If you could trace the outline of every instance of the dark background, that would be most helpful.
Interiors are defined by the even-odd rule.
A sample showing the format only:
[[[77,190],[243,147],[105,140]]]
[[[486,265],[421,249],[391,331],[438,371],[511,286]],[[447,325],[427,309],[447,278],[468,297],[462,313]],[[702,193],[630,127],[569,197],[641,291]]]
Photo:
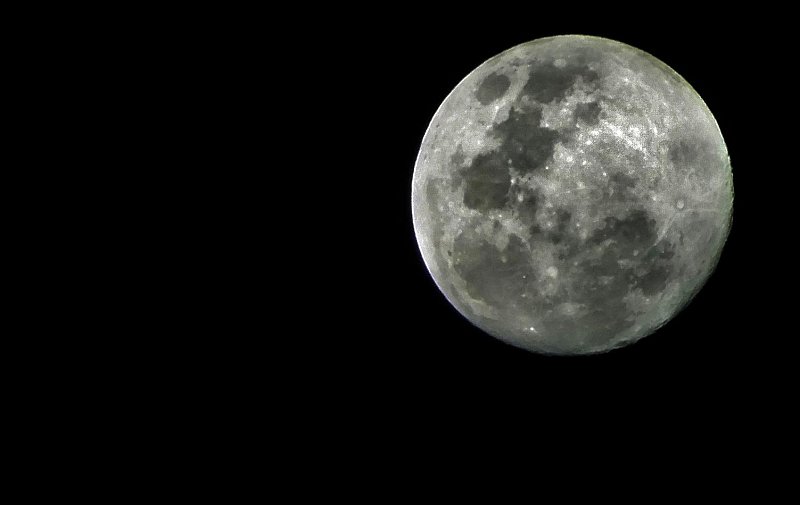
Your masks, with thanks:
[[[332,114],[339,126],[332,153],[347,175],[328,174],[328,197],[337,204],[326,217],[332,227],[325,241],[334,270],[328,294],[334,313],[327,321],[342,338],[326,335],[331,378],[345,378],[333,388],[344,398],[407,420],[466,406],[483,419],[500,409],[532,416],[541,411],[582,412],[573,422],[598,423],[618,409],[629,415],[659,414],[740,423],[745,416],[769,416],[788,405],[795,332],[784,325],[795,295],[785,289],[795,246],[786,234],[793,212],[788,180],[797,165],[781,145],[793,146],[792,130],[783,126],[795,103],[782,97],[796,87],[785,80],[796,61],[784,39],[780,13],[741,13],[743,21],[698,18],[696,13],[675,12],[673,17],[630,11],[624,16],[576,18],[566,11],[556,14],[521,11],[500,20],[485,19],[479,11],[460,18],[392,13],[335,29],[329,40],[335,57],[328,78],[337,80],[341,100]],[[615,39],[648,52],[671,66],[696,89],[717,119],[733,165],[735,197],[733,226],[716,271],[693,301],[662,329],[630,346],[597,356],[559,357],[537,355],[500,342],[470,324],[444,298],[429,275],[418,250],[411,221],[410,192],[413,167],[423,135],[438,106],[463,77],[487,59],[524,41],[560,34],[587,34]]]
[[[32,278],[30,286],[66,306],[67,317],[43,304],[27,322],[52,321],[57,327],[22,337],[35,348],[31,366],[12,351],[9,361],[23,364],[8,389],[27,398],[18,414],[37,431],[20,439],[26,446],[39,440],[62,456],[53,459],[33,445],[29,453],[46,463],[91,458],[118,475],[126,473],[114,460],[131,460],[136,479],[175,482],[185,459],[209,470],[212,483],[221,465],[272,490],[272,466],[301,475],[291,492],[336,490],[313,472],[315,466],[342,487],[357,488],[394,476],[382,490],[393,495],[419,481],[418,468],[437,481],[445,467],[435,457],[443,441],[467,454],[483,443],[535,444],[522,458],[542,462],[564,476],[609,466],[624,480],[638,459],[611,466],[615,451],[600,452],[597,463],[560,450],[565,461],[542,457],[536,449],[547,442],[631,439],[643,452],[687,429],[701,436],[684,460],[709,447],[723,457],[749,447],[784,448],[780,434],[796,401],[795,306],[797,93],[793,14],[751,6],[738,14],[726,5],[707,18],[698,17],[699,3],[690,9],[662,3],[653,10],[606,4],[603,16],[572,3],[525,9],[505,3],[478,5],[464,2],[452,11],[431,3],[427,8],[299,5],[303,13],[265,12],[217,16],[217,6],[209,6],[210,19],[192,20],[193,6],[168,19],[154,11],[144,17],[164,23],[175,45],[153,39],[149,24],[139,23],[122,37],[145,68],[141,71],[101,34],[85,31],[86,50],[47,40],[45,53],[64,50],[67,62],[58,72],[34,56],[31,65],[45,68],[41,92],[22,106],[52,96],[79,109],[96,101],[104,113],[88,119],[111,138],[129,138],[131,146],[97,149],[103,170],[85,188],[114,201],[131,185],[136,197],[121,204],[135,215],[152,209],[152,223],[135,218],[132,234],[111,208],[62,186],[68,204],[47,208],[50,218],[69,220],[68,237],[39,247],[46,256],[22,274],[52,266],[75,275],[55,289]],[[415,158],[429,121],[444,98],[462,78],[487,59],[515,45],[541,37],[572,33],[604,36],[641,48],[670,65],[701,94],[718,121],[733,163],[736,196],[733,227],[718,268],[698,297],[662,330],[626,348],[591,357],[547,357],[508,346],[468,324],[439,292],[419,255],[411,221],[410,190]],[[72,158],[46,138],[33,151],[54,151],[60,160],[46,165],[82,184],[82,159],[106,139],[80,129],[81,112],[62,114],[82,153]],[[99,246],[74,234],[68,210],[77,202],[110,222],[89,229]],[[115,19],[86,15],[85,22],[117,33]],[[86,73],[74,61],[97,46],[110,53],[88,59]],[[114,124],[143,118],[131,135]],[[90,270],[101,270],[99,288],[84,278]],[[483,461],[504,471],[512,466],[504,458]],[[56,23],[77,34],[83,28],[59,17]],[[526,477],[538,490],[548,487],[538,474]],[[168,201],[169,213],[153,202],[152,192]],[[39,380],[42,388],[31,393],[19,384]],[[172,147],[170,155],[147,150],[153,144]],[[120,74],[108,77],[108,62],[120,62]],[[109,244],[107,230],[118,230],[125,238]],[[89,261],[90,269],[68,255],[72,249]],[[104,304],[79,295],[87,286]],[[87,450],[92,439],[103,449],[100,455]],[[120,184],[108,184],[107,174],[121,174]],[[49,113],[31,118],[51,126]],[[62,451],[52,438],[76,445]],[[27,172],[49,178],[35,164]],[[683,477],[678,470],[664,474],[671,480]],[[141,44],[149,42],[153,50],[140,55]],[[117,168],[132,157],[130,171]],[[36,224],[33,234],[49,234]],[[458,485],[472,491],[472,480]]]

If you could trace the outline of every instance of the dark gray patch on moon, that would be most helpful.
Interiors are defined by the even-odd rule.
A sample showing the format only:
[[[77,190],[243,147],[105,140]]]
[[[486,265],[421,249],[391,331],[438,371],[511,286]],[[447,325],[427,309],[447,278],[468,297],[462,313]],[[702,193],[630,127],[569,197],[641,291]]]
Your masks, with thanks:
[[[561,209],[556,209],[555,216],[554,225],[549,231],[543,231],[538,225],[534,225],[531,229],[531,234],[533,235],[542,234],[545,241],[555,245],[559,245],[567,238],[568,232],[568,228],[571,217],[571,215],[567,210]],[[539,237],[540,241],[543,237]]]
[[[494,336],[524,348],[543,353],[578,354],[601,352],[638,340],[665,323],[693,297],[713,269],[730,226],[732,184],[725,146],[713,117],[691,88],[665,65],[646,54],[619,43],[591,37],[569,36],[544,39],[511,49],[474,71],[444,102],[426,134],[415,169],[412,197],[415,229],[426,264],[443,292],[465,317]]]
[[[598,123],[600,113],[602,109],[600,105],[596,102],[590,102],[588,103],[581,103],[577,105],[574,113],[576,120],[580,120],[589,125],[594,125]]]
[[[587,66],[567,64],[563,67],[559,67],[551,61],[535,64],[531,70],[528,80],[523,88],[523,94],[528,95],[538,102],[545,103],[562,100],[573,85],[580,78],[587,82],[595,82],[598,78],[598,74]]]
[[[554,130],[541,126],[541,112],[537,107],[529,110],[520,110],[512,107],[506,120],[494,125],[490,134],[503,141],[499,152],[506,156],[506,162],[522,173],[528,173],[541,168],[548,159],[552,156],[555,144],[559,137],[558,133]]]
[[[670,269],[665,265],[656,265],[651,269],[637,279],[635,285],[640,288],[645,295],[654,295],[662,291],[670,275]]]
[[[615,247],[619,248],[619,252],[626,254],[638,248],[643,248],[652,243],[656,236],[655,221],[649,218],[645,211],[637,209],[632,211],[622,219],[611,217],[605,218],[605,226],[595,231],[588,242],[597,244],[609,241]]]
[[[620,202],[636,202],[636,193],[637,179],[623,173],[617,172],[610,175],[608,183],[603,189],[603,198],[609,201]]]
[[[701,171],[705,171],[709,164],[714,162],[713,148],[701,139],[680,139],[672,143],[669,148],[669,157],[673,164],[675,169],[679,171],[686,172],[693,170]]]
[[[515,235],[511,235],[507,246],[502,251],[481,238],[477,240],[465,234],[460,234],[455,238],[453,266],[466,283],[468,292],[473,298],[481,300],[491,305],[506,303],[509,299],[508,294],[513,293],[515,299],[525,292],[534,275],[529,263],[529,252],[520,238]]]
[[[698,158],[700,151],[699,146],[695,143],[682,139],[670,145],[669,152],[670,159],[678,169],[685,169]]]
[[[482,105],[486,105],[502,97],[509,88],[511,81],[507,76],[494,73],[492,73],[484,79],[476,92],[476,97]]]
[[[513,206],[513,210],[516,214],[521,223],[530,226],[535,225],[538,207],[536,193],[527,188],[520,186],[513,186],[511,193],[511,200],[516,200],[517,204]]]
[[[470,166],[463,171],[463,178],[465,185],[463,203],[468,208],[478,210],[499,209],[504,207],[508,200],[508,193],[511,183],[511,179],[505,157],[499,152],[493,151],[489,153],[477,156]]]
[[[462,147],[459,143],[454,153],[450,156],[450,161],[454,166],[455,168],[459,169],[465,164],[466,158]]]

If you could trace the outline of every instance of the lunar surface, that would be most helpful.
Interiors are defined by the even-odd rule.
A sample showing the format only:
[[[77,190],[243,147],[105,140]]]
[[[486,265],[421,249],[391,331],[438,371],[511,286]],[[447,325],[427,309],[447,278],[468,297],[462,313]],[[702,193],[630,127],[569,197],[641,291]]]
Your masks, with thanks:
[[[727,150],[716,121],[698,94],[672,69],[649,54],[619,42],[588,36],[561,36],[532,41],[513,48],[485,62],[459,83],[438,109],[424,137],[412,177],[412,206],[414,227],[422,257],[438,287],[457,310],[476,326],[511,345],[546,354],[589,354],[607,351],[636,341],[668,322],[700,289],[716,265],[730,227],[733,198],[732,175]]]

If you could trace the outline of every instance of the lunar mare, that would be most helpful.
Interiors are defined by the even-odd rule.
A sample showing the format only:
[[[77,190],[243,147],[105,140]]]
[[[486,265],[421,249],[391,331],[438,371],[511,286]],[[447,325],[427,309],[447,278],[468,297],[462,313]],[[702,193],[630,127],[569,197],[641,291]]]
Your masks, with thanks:
[[[438,109],[423,139],[412,181],[412,213],[419,249],[434,280],[451,304],[472,323],[498,339],[528,350],[550,354],[586,354],[606,351],[638,340],[665,324],[696,294],[715,267],[731,224],[733,185],[727,149],[715,119],[697,93],[677,73],[651,55],[616,41],[586,36],[558,36],[521,44],[485,62],[460,82]]]

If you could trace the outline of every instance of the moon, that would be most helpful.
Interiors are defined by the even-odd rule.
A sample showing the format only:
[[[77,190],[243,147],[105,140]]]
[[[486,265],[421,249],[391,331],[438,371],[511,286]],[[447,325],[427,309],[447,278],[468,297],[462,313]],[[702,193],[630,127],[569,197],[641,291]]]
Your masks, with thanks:
[[[733,197],[732,171],[725,143],[714,117],[696,91],[670,67],[645,52],[619,42],[596,37],[571,35],[539,39],[513,47],[480,65],[457,85],[437,110],[423,138],[414,169],[411,196],[414,229],[421,255],[435,283],[450,303],[471,323],[504,342],[538,353],[571,355],[600,353],[627,345],[656,331],[689,303],[715,268],[731,226]]]

